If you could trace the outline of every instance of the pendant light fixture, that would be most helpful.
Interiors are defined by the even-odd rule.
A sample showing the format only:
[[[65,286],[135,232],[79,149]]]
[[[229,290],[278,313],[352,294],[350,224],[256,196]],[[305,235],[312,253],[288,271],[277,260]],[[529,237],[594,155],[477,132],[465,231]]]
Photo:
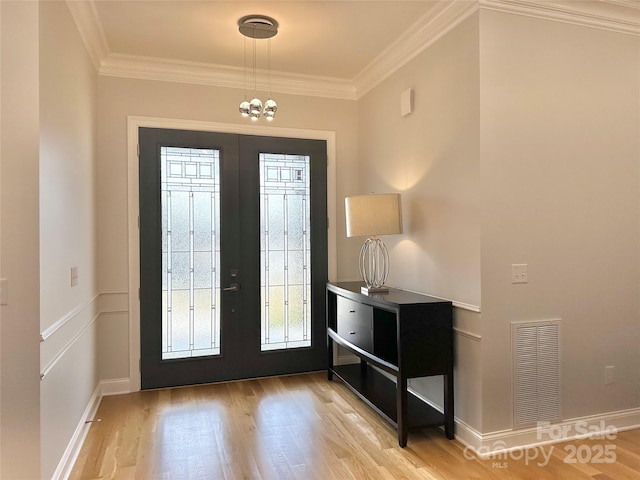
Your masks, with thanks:
[[[239,110],[240,114],[244,117],[248,117],[257,122],[261,115],[269,121],[274,119],[277,108],[277,104],[271,97],[271,38],[277,34],[278,30],[278,22],[273,18],[262,15],[249,15],[238,19],[239,31],[244,37],[244,85],[245,93],[244,100],[240,103]],[[257,56],[256,41],[259,39],[268,39],[268,79],[269,95],[263,110],[263,104],[257,95]],[[253,38],[253,65],[254,97],[251,101],[247,101],[247,71],[246,38]]]

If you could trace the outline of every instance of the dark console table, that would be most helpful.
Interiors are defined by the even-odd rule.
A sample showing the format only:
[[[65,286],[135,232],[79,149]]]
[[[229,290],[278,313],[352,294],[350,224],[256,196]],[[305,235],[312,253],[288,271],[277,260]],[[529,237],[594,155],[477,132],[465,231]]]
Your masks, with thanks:
[[[453,349],[452,303],[427,296],[395,289],[385,293],[362,294],[360,282],[327,283],[328,378],[337,377],[383,417],[397,428],[399,445],[405,448],[409,428],[444,425],[446,437],[450,439],[454,438]],[[433,375],[444,375],[444,415],[407,391],[407,379]],[[333,340],[360,358],[360,364],[338,366],[333,364]],[[396,378],[396,382],[379,372],[381,370]]]

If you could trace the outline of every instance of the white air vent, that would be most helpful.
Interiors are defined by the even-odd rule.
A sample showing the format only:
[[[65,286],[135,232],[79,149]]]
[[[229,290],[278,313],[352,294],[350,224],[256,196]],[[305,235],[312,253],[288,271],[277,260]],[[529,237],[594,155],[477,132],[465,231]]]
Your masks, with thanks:
[[[512,330],[514,417],[514,428],[534,425],[539,421],[547,421],[552,422],[561,420],[560,404],[560,320],[548,320],[532,322],[515,322],[511,324]]]

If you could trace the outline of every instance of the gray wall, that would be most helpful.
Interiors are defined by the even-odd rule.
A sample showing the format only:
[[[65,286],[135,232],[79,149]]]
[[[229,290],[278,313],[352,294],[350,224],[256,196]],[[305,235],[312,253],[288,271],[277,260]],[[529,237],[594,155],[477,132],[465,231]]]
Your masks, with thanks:
[[[396,192],[402,194],[404,234],[383,238],[390,252],[391,265],[388,284],[415,291],[443,297],[479,309],[481,295],[480,274],[480,183],[479,141],[480,129],[478,15],[474,14],[358,101],[358,129],[359,163],[362,173],[357,184],[352,187],[354,194]],[[456,307],[454,324],[459,329],[455,337],[456,357],[455,383],[456,399],[456,417],[480,431],[481,423],[480,313]],[[410,381],[410,385],[414,390],[438,404],[442,404],[442,382],[440,377]],[[400,94],[408,88],[414,89],[414,112],[404,117],[400,113]],[[343,248],[355,249],[359,246],[351,242]],[[474,334],[465,336],[460,330]]]
[[[483,432],[489,432],[511,428],[510,321],[561,318],[562,412],[565,419],[640,407],[640,305],[639,210],[640,122],[640,43],[636,36],[490,11],[481,11],[480,56],[482,228],[482,324]],[[511,285],[510,268],[513,263],[529,264],[529,284]],[[604,367],[615,365],[615,383],[604,385]]]
[[[0,307],[0,478],[38,478],[40,474],[40,444],[39,349],[38,339],[40,324],[39,292],[38,161],[39,137],[38,4],[34,2],[0,2],[0,75],[0,142],[0,277],[8,280],[8,304]]]

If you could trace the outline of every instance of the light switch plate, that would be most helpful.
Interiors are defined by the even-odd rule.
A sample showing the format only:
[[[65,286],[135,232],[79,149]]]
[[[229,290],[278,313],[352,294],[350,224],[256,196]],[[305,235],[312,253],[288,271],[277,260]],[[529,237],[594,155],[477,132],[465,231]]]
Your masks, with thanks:
[[[409,88],[401,93],[400,104],[401,116],[406,116],[413,112],[413,89]]]
[[[4,278],[0,279],[0,305],[8,305],[8,279]]]
[[[71,267],[71,287],[77,286],[78,284],[78,268],[76,267]]]
[[[606,366],[605,369],[605,384],[610,384],[614,383],[614,371],[615,367],[613,366]]]
[[[528,283],[528,264],[512,264],[512,283]]]

